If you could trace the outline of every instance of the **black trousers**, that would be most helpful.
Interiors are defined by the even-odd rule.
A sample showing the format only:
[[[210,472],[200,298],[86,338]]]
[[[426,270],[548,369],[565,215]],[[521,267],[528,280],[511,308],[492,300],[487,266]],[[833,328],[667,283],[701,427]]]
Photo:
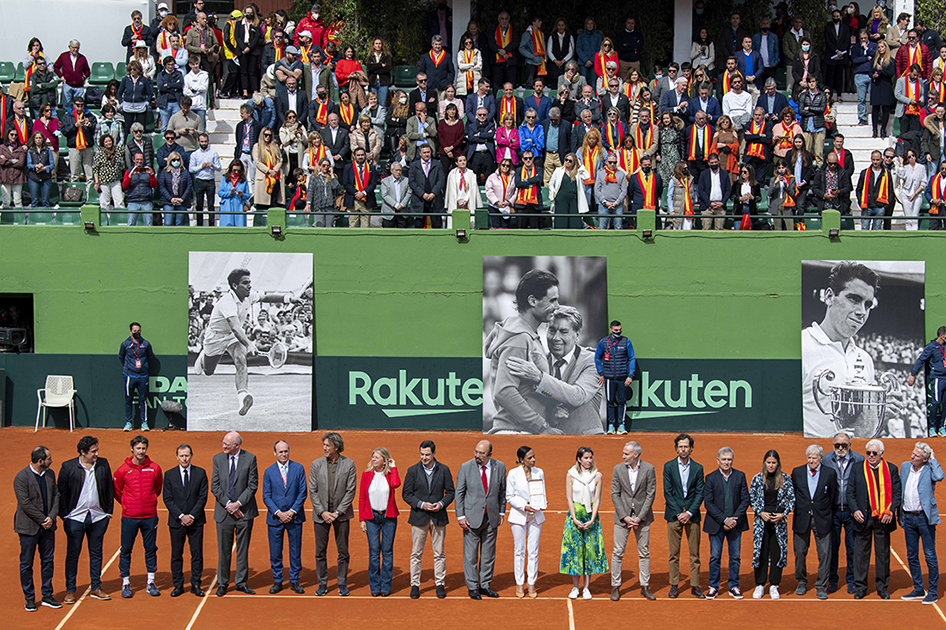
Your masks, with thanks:
[[[260,57],[257,53],[249,53],[240,57],[240,84],[246,98],[251,97],[254,91],[259,90],[260,84],[260,71],[259,67]]]
[[[55,538],[55,533],[54,529],[46,530],[41,528],[35,535],[20,534],[20,580],[25,599],[35,599],[33,572],[34,559],[38,548],[41,564],[41,591],[42,597],[53,597],[53,587],[52,582],[54,570]]]
[[[415,223],[414,227],[418,229],[424,229],[426,221],[425,213],[431,215],[430,218],[431,228],[435,229],[439,229],[443,227],[443,217],[440,213],[444,210],[435,208],[433,202],[428,202],[424,201],[421,211],[423,213],[415,217]]]
[[[237,65],[233,59],[227,60],[227,74],[223,85],[222,92],[230,98],[237,96],[240,90],[240,81],[241,67]]]
[[[215,180],[194,179],[194,186],[196,209],[196,225],[203,226],[203,216],[205,199],[209,214],[208,225],[215,226],[214,208],[215,196]]]
[[[515,87],[518,85],[518,65],[510,64],[508,61],[503,63],[494,63],[492,69],[492,75],[493,81],[491,86],[494,92],[501,92],[503,88],[504,83],[509,82]]]
[[[875,548],[875,584],[878,591],[886,591],[889,585],[890,569],[890,534],[886,530],[886,526],[878,519],[874,517],[868,517],[863,529],[854,533],[854,585],[858,593],[866,593],[872,543]]]
[[[778,566],[781,556],[781,548],[776,533],[776,525],[772,523],[765,523],[760,550],[759,564],[754,570],[756,586],[764,586],[767,582],[772,585],[779,586],[782,575],[782,567]]]
[[[328,580],[327,550],[330,532],[334,527],[334,535],[337,552],[337,582],[339,587],[347,585],[348,567],[350,558],[349,549],[349,542],[350,520],[336,520],[332,523],[326,523],[313,521],[315,532],[315,540],[316,544],[315,553],[317,578],[320,586],[327,586]]]
[[[844,91],[845,64],[826,64],[823,66],[824,72],[824,80],[825,86],[830,88],[837,99]]]
[[[476,174],[478,183],[481,185],[485,183],[486,178],[495,170],[496,164],[494,157],[487,151],[474,151],[469,164],[470,169]]]
[[[183,569],[183,554],[185,539],[189,546],[191,562],[191,586],[200,587],[203,567],[203,523],[193,523],[192,525],[169,528],[170,532],[171,548],[170,566],[173,585],[177,588],[183,587],[184,582]]]

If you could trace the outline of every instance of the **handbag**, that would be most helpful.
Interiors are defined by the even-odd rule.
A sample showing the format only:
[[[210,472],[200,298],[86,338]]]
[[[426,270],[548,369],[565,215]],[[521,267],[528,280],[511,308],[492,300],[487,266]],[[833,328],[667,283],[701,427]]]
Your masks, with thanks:
[[[82,202],[83,198],[83,189],[76,187],[68,187],[64,189],[62,197],[64,201],[72,203],[77,203]]]

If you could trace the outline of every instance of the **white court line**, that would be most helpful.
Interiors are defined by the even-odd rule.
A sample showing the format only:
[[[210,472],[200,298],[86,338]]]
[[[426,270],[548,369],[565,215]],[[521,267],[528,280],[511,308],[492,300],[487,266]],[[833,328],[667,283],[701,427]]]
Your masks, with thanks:
[[[191,630],[195,623],[200,613],[208,600],[213,594],[215,586],[217,582],[217,576],[215,574],[209,588],[205,593],[205,597],[200,599],[201,601],[198,606],[185,629],[186,630]],[[236,550],[236,541],[235,538],[231,550],[231,559]]]
[[[76,611],[91,592],[91,586],[90,584],[76,603],[72,605],[69,611],[56,627],[55,630],[60,630]],[[104,574],[120,554],[120,548],[119,548],[100,572]]]
[[[897,553],[891,546],[891,552],[898,562],[909,575],[910,572],[908,566],[906,565]],[[942,620],[946,623],[946,616],[938,603],[934,603],[933,606],[938,613]]]
[[[575,626],[574,613],[573,609],[572,600],[566,598],[566,602],[568,611],[569,626],[569,630],[575,630]]]

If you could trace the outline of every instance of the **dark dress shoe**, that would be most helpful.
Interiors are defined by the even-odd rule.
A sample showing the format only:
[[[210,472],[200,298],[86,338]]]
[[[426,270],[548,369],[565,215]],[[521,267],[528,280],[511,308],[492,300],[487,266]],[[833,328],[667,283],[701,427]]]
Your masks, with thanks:
[[[445,587],[442,585],[437,585],[436,590],[436,596],[441,599],[446,598],[446,594]]]
[[[381,597],[389,597],[391,593],[389,592],[382,592],[381,595]]]
[[[699,586],[692,586],[691,589],[691,594],[698,599],[704,599],[706,598],[703,592]]]
[[[610,600],[613,601],[619,601],[620,599],[620,587],[613,587],[610,596]]]
[[[410,598],[413,599],[419,599],[420,595],[419,587],[417,586],[412,586],[410,592]]]
[[[854,598],[858,600],[863,599],[865,598],[866,594],[867,593],[861,592],[857,592],[854,594]]]
[[[221,597],[225,595],[227,591],[227,586],[225,585],[221,585],[217,587],[215,595],[218,597]]]
[[[669,598],[674,599],[678,597],[679,595],[679,589],[677,585],[671,585],[670,589],[669,594],[668,593]]]
[[[838,590],[838,585],[836,584],[829,584],[826,589],[827,594],[832,594]]]
[[[655,596],[648,586],[643,586],[641,589],[641,595],[648,600],[653,601],[657,600]]]
[[[486,596],[490,598],[498,598],[500,597],[498,593],[494,591],[489,588],[480,588],[479,593]]]
[[[378,597],[381,595],[380,592],[372,592],[371,595],[373,597]]]
[[[468,592],[470,598],[476,600],[480,600],[482,599],[479,591],[477,590],[469,590]]]
[[[887,600],[891,599],[889,593],[885,590],[881,590],[877,592],[879,593],[878,594],[881,599]]]
[[[235,590],[249,595],[255,595],[255,590],[251,589],[245,584],[239,584],[235,586]]]
[[[349,589],[344,585],[339,585],[338,590],[340,596],[345,597],[349,596],[350,594]]]
[[[316,595],[321,597],[326,595],[328,591],[326,586],[322,585],[320,585],[317,589],[316,594],[315,592]]]
[[[171,591],[170,596],[172,598],[181,596],[185,592],[183,586],[177,586]]]
[[[190,590],[192,594],[193,594],[198,597],[204,597],[205,593],[200,586],[192,586]]]
[[[305,592],[304,588],[297,582],[290,582],[290,589],[295,593],[300,594],[304,594]]]
[[[269,589],[269,593],[272,594],[276,594],[280,592],[283,588],[282,582],[278,582],[273,584],[273,586]]]

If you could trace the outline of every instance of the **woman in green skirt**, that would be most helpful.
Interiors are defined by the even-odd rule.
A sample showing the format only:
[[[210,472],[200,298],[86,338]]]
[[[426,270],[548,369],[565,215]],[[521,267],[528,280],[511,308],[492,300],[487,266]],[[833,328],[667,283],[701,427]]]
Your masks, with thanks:
[[[566,499],[569,506],[569,515],[565,523],[561,552],[560,573],[573,576],[573,588],[569,594],[569,599],[576,599],[581,591],[583,599],[591,599],[590,576],[609,572],[601,525],[598,515],[602,490],[602,474],[596,469],[592,448],[580,447],[576,456],[576,465],[568,471],[566,479]]]

